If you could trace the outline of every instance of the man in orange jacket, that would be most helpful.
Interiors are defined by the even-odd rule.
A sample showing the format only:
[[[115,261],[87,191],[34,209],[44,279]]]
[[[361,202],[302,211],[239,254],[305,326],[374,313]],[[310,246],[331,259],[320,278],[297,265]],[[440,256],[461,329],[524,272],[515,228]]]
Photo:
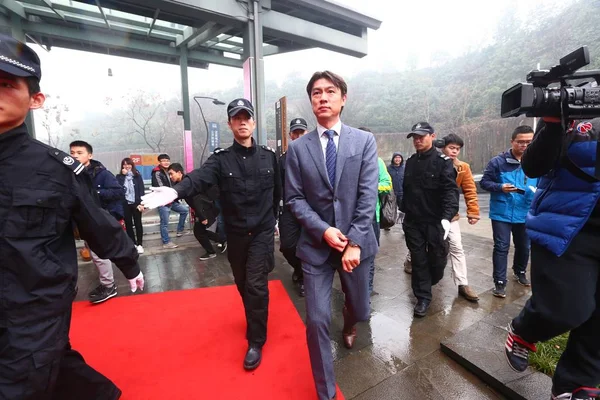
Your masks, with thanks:
[[[438,146],[442,146],[442,152],[453,160],[454,165],[457,172],[457,185],[462,190],[467,209],[467,215],[468,223],[472,225],[476,224],[480,218],[476,186],[469,164],[461,161],[457,158],[464,144],[463,140],[458,135],[450,134],[440,140]],[[451,221],[450,232],[448,237],[449,243],[449,254],[455,283],[458,287],[459,295],[472,302],[477,302],[479,298],[472,288],[468,287],[466,259],[462,244],[460,226],[458,221],[460,217],[458,213]]]

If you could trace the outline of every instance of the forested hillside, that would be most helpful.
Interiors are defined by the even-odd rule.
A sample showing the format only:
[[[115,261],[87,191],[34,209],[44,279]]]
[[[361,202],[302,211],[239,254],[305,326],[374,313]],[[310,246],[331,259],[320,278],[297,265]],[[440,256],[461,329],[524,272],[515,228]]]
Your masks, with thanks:
[[[481,172],[491,157],[508,148],[510,133],[518,124],[533,122],[524,118],[501,119],[499,115],[501,93],[516,83],[524,80],[527,73],[539,64],[544,70],[556,64],[562,56],[583,45],[589,46],[592,63],[586,68],[600,68],[600,33],[597,22],[600,11],[600,0],[577,0],[558,13],[550,9],[538,9],[537,14],[524,23],[513,10],[501,15],[494,41],[486,47],[471,51],[458,58],[450,59],[441,54],[436,57],[436,66],[431,68],[384,73],[368,71],[347,78],[349,87],[348,101],[342,117],[345,123],[356,127],[367,126],[375,132],[380,156],[388,162],[393,151],[412,154],[412,146],[405,134],[415,122],[428,120],[440,135],[456,132],[467,141],[461,158],[471,163],[474,172]],[[152,97],[151,93],[132,93],[127,98],[128,106],[109,115],[90,115],[87,120],[69,124],[67,131],[72,135],[98,142],[97,136],[101,130],[103,141],[97,144],[97,151],[128,150],[158,152],[162,149],[182,150],[181,121],[174,117],[182,99]],[[280,85],[266,77],[267,130],[270,138],[275,138],[275,101],[287,95],[289,116],[304,116],[314,128],[315,123],[305,89],[306,79],[292,75]],[[192,128],[197,166],[205,139],[205,129],[196,104],[192,103]],[[229,137],[223,108],[208,104],[203,108],[208,120],[221,123],[222,145],[226,145]],[[203,92],[203,96],[211,96],[228,101],[243,94],[241,80],[238,86],[225,91]],[[384,19],[384,23],[402,23],[398,21]],[[398,36],[397,41],[412,39]],[[68,143],[69,137],[62,141]]]

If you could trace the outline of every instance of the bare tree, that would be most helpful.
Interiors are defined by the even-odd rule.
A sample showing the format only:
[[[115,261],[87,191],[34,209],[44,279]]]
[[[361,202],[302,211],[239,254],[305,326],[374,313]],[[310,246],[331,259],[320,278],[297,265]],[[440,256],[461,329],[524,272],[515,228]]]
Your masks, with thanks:
[[[66,120],[66,115],[69,110],[68,106],[61,101],[60,96],[53,97],[52,95],[48,94],[46,96],[46,101],[42,110],[42,116],[41,123],[47,133],[47,144],[53,147],[58,147],[62,136],[62,127]]]
[[[167,101],[163,99],[160,95],[139,91],[130,97],[128,106],[125,111],[129,124],[129,132],[139,135],[153,152],[160,152],[164,146],[168,135],[172,132],[172,119],[167,108]]]

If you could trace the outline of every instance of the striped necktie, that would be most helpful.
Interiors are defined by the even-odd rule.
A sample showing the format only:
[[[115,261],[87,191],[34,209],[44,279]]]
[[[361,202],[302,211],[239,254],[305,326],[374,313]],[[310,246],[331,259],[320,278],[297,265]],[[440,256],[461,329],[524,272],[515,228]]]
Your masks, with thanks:
[[[329,179],[332,187],[336,186],[335,185],[336,167],[336,147],[333,139],[335,134],[335,130],[326,130],[324,133],[328,138],[326,149],[326,166]]]

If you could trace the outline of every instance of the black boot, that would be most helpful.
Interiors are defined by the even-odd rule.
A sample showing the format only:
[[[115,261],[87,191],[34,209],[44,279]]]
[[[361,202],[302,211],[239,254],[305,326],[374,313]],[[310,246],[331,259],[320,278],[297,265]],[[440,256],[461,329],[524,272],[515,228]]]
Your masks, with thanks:
[[[249,370],[253,370],[257,368],[260,364],[262,357],[262,349],[257,346],[250,345],[247,351],[244,361],[244,369]]]
[[[417,317],[425,317],[430,304],[429,300],[422,299],[418,299],[416,306],[414,308],[414,315]]]

